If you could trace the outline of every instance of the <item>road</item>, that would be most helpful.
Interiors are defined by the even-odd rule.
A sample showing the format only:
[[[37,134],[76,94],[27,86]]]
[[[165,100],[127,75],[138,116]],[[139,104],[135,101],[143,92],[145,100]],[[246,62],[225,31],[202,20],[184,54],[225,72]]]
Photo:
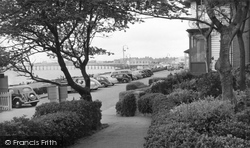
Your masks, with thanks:
[[[119,99],[119,93],[126,90],[126,83],[122,83],[124,84],[115,84],[115,86],[113,86],[105,88],[99,88],[98,90],[91,92],[93,100],[99,100],[103,103],[102,104],[101,110],[104,111],[114,106],[116,106],[115,105]],[[14,117],[20,117],[24,115],[30,118],[31,117],[32,117],[35,112],[35,107],[27,106],[17,109],[15,109],[15,108],[10,111],[6,111],[0,112],[0,122],[11,120]],[[136,80],[142,82],[148,85],[148,80],[153,77],[166,77],[166,76],[171,73],[168,71],[160,71],[162,72],[157,72],[151,77],[138,80]],[[79,94],[75,93],[70,93],[67,100],[72,100],[73,98],[77,100],[80,97]],[[49,102],[48,98],[42,98],[38,104],[39,105],[43,104],[41,103]],[[173,74],[176,71],[172,71]]]

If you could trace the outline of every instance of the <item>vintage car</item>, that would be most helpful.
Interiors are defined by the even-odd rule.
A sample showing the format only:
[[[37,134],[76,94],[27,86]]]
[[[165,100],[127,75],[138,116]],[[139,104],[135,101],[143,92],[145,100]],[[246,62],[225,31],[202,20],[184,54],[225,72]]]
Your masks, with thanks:
[[[129,75],[125,74],[117,74],[113,76],[119,81],[117,82],[123,83],[127,83],[133,80],[131,78]]]
[[[110,80],[103,76],[95,76],[94,79],[95,79],[104,87],[112,86],[115,84],[110,81]]]
[[[19,108],[24,104],[31,104],[31,106],[36,106],[40,99],[40,98],[35,92],[31,86],[27,85],[22,85],[18,86],[13,86],[9,88],[9,92],[11,93],[12,99],[12,106],[15,108]]]

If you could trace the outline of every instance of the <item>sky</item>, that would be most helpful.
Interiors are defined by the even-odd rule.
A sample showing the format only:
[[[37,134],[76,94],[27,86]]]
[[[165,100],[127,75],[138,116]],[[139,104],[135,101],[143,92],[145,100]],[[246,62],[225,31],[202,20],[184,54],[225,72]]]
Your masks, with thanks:
[[[189,48],[188,37],[188,33],[185,31],[189,28],[187,21],[175,20],[171,20],[155,18],[153,19],[147,19],[142,23],[138,23],[129,26],[131,27],[125,31],[127,32],[122,31],[118,31],[113,33],[107,38],[95,37],[90,45],[100,47],[114,53],[114,55],[108,56],[106,55],[96,56],[90,60],[105,61],[111,61],[111,60],[123,58],[123,50],[125,48],[124,57],[146,57],[146,56],[155,58],[172,57],[179,57],[184,56],[184,51]],[[37,62],[49,61],[50,59],[44,55],[38,55],[32,58]]]
[[[106,49],[109,51],[114,53],[114,55],[108,56],[105,55],[101,56],[95,56],[94,60],[111,60],[116,59],[123,58],[123,48],[126,50],[124,54],[125,57],[143,57],[147,56],[155,58],[170,57],[177,57],[184,56],[184,51],[188,49],[189,45],[188,40],[189,42],[188,33],[185,31],[189,28],[187,21],[175,20],[170,20],[155,18],[157,19],[148,19],[144,22],[139,24],[130,25],[130,28],[125,31],[127,32],[121,31],[113,33],[110,37],[106,38],[96,38],[92,41],[92,45]]]

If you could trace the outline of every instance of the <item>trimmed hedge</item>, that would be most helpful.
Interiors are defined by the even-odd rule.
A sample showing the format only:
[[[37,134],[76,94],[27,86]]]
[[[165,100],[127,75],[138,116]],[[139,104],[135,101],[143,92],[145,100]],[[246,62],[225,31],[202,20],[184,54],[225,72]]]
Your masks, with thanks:
[[[68,101],[60,103],[46,103],[36,107],[36,111],[34,116],[30,119],[25,117],[25,116],[17,118],[14,118],[10,121],[6,121],[0,124],[0,136],[22,137],[24,140],[33,136],[37,136],[37,140],[44,137],[51,137],[55,138],[61,142],[63,142],[61,147],[70,145],[74,143],[78,139],[84,136],[87,136],[91,134],[93,130],[95,130],[101,126],[101,109],[100,111],[101,105],[100,101],[89,102],[84,100],[75,100],[73,101]],[[0,140],[4,140],[1,137]]]
[[[170,95],[175,96],[172,94],[155,98],[153,105],[153,113],[151,125],[148,131],[148,136],[144,139],[146,139],[146,143],[144,145],[145,148],[172,147],[188,147],[211,148],[215,147],[222,148],[244,148],[250,146],[249,134],[250,136],[250,125],[248,124],[248,120],[243,120],[244,122],[239,121],[239,119],[235,118],[233,107],[229,101],[216,100],[212,97],[208,98],[205,100],[195,100],[195,99],[190,102],[186,98],[186,103],[178,104],[179,101],[176,102],[175,99],[171,99]],[[238,114],[239,117],[244,117],[248,115],[247,111]],[[176,100],[182,100],[181,98]]]
[[[47,87],[39,87],[41,88],[36,88],[32,89],[36,92],[36,94],[40,95],[43,94],[47,94]]]
[[[83,100],[74,100],[70,101],[66,101],[59,103],[53,102],[49,103],[45,103],[41,105],[36,107],[36,109],[35,113],[33,117],[38,117],[44,115],[51,114],[49,113],[54,113],[62,111],[70,111],[78,113],[81,118],[85,124],[87,126],[88,126],[93,129],[96,129],[101,126],[101,121],[100,123],[101,117],[101,111],[100,109],[102,105],[100,101],[95,101],[91,102]]]
[[[148,86],[143,83],[138,81],[136,82],[132,82],[126,85],[126,91],[131,90],[133,90],[147,87]]]
[[[152,105],[153,107],[153,102],[156,97],[159,97],[157,96],[162,94],[158,93],[148,93],[150,94],[146,94],[140,97],[137,102],[139,112],[143,113],[144,114],[151,113],[153,112]]]
[[[136,98],[134,94],[128,94],[126,95],[125,95],[123,100],[117,102],[116,107],[117,113],[121,115],[122,116],[127,116],[125,117],[134,116],[137,108],[136,102]]]

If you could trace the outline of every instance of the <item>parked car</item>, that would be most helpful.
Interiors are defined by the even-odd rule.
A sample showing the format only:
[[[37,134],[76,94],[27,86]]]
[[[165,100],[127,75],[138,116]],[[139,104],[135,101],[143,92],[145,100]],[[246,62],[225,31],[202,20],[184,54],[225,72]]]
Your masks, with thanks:
[[[22,85],[20,86],[14,86],[9,88],[9,92],[11,93],[12,101],[12,106],[15,108],[19,108],[23,105],[26,104],[30,104],[32,106],[36,106],[40,99],[40,98],[35,92],[31,86],[27,85]]]
[[[137,70],[133,71],[132,72],[133,78],[134,76],[137,80],[143,78],[143,76],[141,72]]]
[[[93,78],[90,78],[90,90],[96,90],[100,87],[102,86],[98,81]],[[79,77],[74,79],[76,83],[82,86],[83,87],[85,87],[86,84],[84,78],[83,77]]]
[[[113,77],[117,75],[118,74],[126,74],[130,76],[133,81],[132,71],[129,69],[119,69],[121,70],[116,70],[110,73],[112,74],[109,76]]]
[[[147,77],[151,77],[153,74],[153,72],[152,71],[148,69],[144,69],[143,71],[142,69],[143,74],[144,72]]]
[[[127,83],[131,81],[132,80],[130,76],[126,74],[117,74],[113,76],[119,81],[117,82],[123,83]]]
[[[116,78],[112,77],[109,75],[102,75],[109,80],[113,85],[119,82],[118,81]]]
[[[104,87],[113,86],[114,84],[105,77],[103,76],[95,76],[94,79],[95,79]]]

